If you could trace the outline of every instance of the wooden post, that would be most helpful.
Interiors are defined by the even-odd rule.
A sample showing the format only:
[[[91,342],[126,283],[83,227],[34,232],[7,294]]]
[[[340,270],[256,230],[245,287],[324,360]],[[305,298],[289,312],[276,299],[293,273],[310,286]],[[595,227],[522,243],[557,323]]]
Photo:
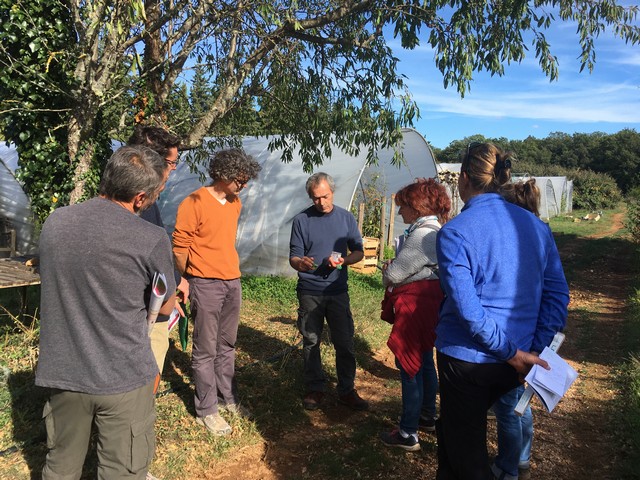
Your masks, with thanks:
[[[383,197],[381,201],[380,228],[380,235],[379,250],[378,257],[381,262],[384,258],[384,247],[385,243],[384,239],[386,228],[386,197]]]
[[[393,241],[394,227],[395,217],[394,213],[395,197],[395,193],[391,195],[390,213],[389,220],[389,225],[387,239],[387,246],[391,246]]]
[[[358,229],[362,236],[362,230],[363,226],[365,209],[365,204],[363,200],[359,205],[358,212],[358,220],[357,218]]]

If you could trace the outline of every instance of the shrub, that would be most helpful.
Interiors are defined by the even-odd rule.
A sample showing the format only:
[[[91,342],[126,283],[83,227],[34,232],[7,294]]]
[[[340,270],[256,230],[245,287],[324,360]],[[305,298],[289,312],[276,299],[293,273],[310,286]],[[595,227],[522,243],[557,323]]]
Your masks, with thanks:
[[[545,165],[519,161],[514,166],[514,174],[527,174],[533,176],[566,176],[569,180],[573,180],[573,209],[585,209],[591,211],[615,208],[622,199],[622,194],[614,179],[610,175],[603,173],[597,173],[590,170],[568,169],[558,165]]]
[[[622,199],[622,194],[614,179],[607,174],[598,173],[588,170],[573,170],[568,172],[567,176],[573,180],[574,191],[573,196],[573,207],[579,209],[584,209],[592,211],[598,210],[615,208]]]
[[[352,206],[351,212],[357,219],[359,214],[358,212],[360,204],[364,202],[364,215],[361,234],[366,237],[378,238],[382,238],[381,222],[382,212],[382,205],[387,193],[387,188],[379,174],[375,174],[363,183],[361,181],[360,188],[356,192]],[[391,205],[391,212],[395,206]],[[386,207],[389,207],[388,202]]]
[[[634,241],[640,244],[640,187],[636,187],[627,194],[627,220],[624,224],[631,234]]]

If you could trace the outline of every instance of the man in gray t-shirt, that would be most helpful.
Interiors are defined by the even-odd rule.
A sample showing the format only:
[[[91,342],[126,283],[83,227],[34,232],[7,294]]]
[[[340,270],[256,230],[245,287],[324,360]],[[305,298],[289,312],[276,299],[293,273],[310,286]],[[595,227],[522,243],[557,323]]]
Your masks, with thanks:
[[[40,239],[41,309],[40,351],[35,385],[51,388],[51,394],[44,411],[50,450],[42,474],[43,479],[80,478],[93,423],[97,428],[101,440],[97,442],[99,478],[145,478],[154,450],[154,385],[158,372],[148,337],[147,308],[151,282],[155,272],[165,273],[168,292],[175,292],[170,242],[164,230],[141,219],[137,214],[156,199],[166,180],[165,160],[148,147],[123,147],[115,152],[106,166],[100,187],[100,196],[80,204],[61,208],[52,213],[44,224]],[[161,308],[160,313],[171,313],[175,300],[172,293]]]

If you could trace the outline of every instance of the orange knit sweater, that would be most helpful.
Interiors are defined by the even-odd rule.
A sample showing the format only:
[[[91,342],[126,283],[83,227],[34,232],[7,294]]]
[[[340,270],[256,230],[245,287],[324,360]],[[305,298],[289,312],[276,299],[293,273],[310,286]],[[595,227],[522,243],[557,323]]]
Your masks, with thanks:
[[[173,250],[175,255],[187,255],[187,261],[185,274],[198,277],[228,280],[240,278],[239,258],[235,246],[238,221],[241,209],[241,200],[237,197],[223,204],[211,195],[205,186],[192,193],[182,201],[178,208],[175,227],[173,234]]]

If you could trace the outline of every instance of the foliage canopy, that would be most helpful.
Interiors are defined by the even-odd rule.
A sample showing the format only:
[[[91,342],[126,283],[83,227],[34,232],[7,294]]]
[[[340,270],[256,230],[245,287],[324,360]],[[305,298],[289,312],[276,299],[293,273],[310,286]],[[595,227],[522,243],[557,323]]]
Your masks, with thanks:
[[[553,80],[557,75],[557,62],[543,33],[554,21],[575,21],[583,68],[592,69],[595,61],[594,39],[607,27],[624,41],[638,44],[637,6],[623,7],[611,0],[581,1],[558,0],[529,2],[518,0],[502,2],[449,0],[272,1],[170,0],[0,0],[0,123],[4,137],[16,143],[21,153],[22,176],[31,196],[39,190],[45,197],[36,201],[41,214],[51,209],[45,200],[59,190],[56,197],[73,203],[94,192],[109,136],[124,139],[135,122],[159,123],[183,135],[185,148],[199,147],[207,135],[276,134],[273,147],[285,147],[284,161],[289,161],[295,148],[299,147],[308,171],[331,155],[331,140],[348,151],[394,147],[404,126],[411,126],[419,112],[406,87],[387,39],[391,36],[399,39],[403,48],[413,48],[426,41],[435,51],[434,61],[442,73],[444,84],[465,95],[475,71],[483,70],[502,76],[505,63],[522,61],[530,45],[543,71]],[[190,97],[186,86],[196,73],[198,98]],[[47,135],[56,140],[44,156],[35,154],[40,151]],[[44,182],[34,180],[40,174]]]

